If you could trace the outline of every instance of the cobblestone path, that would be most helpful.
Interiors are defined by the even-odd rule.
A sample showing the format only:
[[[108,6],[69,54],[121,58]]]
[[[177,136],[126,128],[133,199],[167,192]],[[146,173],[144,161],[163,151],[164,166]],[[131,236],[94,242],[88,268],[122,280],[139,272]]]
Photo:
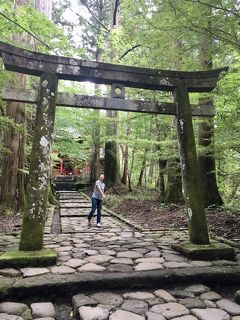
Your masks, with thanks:
[[[96,227],[96,217],[94,217],[92,225],[88,226],[87,216],[91,207],[89,199],[82,194],[75,192],[59,192],[61,234],[52,234],[51,229],[53,214],[49,215],[45,229],[44,248],[54,248],[58,253],[57,265],[44,268],[0,269],[0,277],[19,278],[35,277],[43,274],[64,275],[91,272],[100,274],[125,272],[130,273],[152,270],[219,266],[223,265],[232,266],[239,266],[240,256],[238,261],[190,261],[170,248],[170,245],[187,239],[187,231],[147,231],[141,232],[117,219],[103,209],[102,226]],[[89,295],[80,294],[73,297],[72,307],[73,316],[78,316],[78,319],[89,320],[107,319],[114,320],[139,320],[143,319],[156,320],[172,319],[177,320],[240,320],[240,306],[232,301],[225,299],[209,288],[202,285],[193,285],[185,288],[181,291],[172,290],[166,291],[160,286],[157,290],[138,292],[130,292],[126,291],[118,294],[111,292],[105,293],[99,292]],[[0,303],[0,320],[42,319],[40,320],[64,319],[58,315],[52,302],[25,304],[19,304],[14,301]],[[19,234],[15,235],[0,235],[0,251],[12,250],[17,248],[19,240]]]

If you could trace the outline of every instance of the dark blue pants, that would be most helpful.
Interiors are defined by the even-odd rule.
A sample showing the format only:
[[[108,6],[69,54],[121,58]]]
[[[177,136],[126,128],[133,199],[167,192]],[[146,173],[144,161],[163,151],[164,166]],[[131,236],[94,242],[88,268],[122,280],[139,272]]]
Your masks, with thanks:
[[[91,220],[96,209],[97,207],[97,223],[101,223],[101,216],[102,204],[102,200],[92,197],[92,208],[88,216],[88,220],[90,221]]]

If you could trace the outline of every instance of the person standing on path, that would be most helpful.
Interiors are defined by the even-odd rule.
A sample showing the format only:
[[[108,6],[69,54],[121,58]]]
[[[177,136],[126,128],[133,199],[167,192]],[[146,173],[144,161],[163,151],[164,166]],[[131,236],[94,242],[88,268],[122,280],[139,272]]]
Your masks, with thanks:
[[[103,183],[104,179],[104,174],[100,174],[99,178],[96,182],[94,186],[94,188],[92,196],[92,208],[88,216],[88,224],[91,225],[91,220],[96,209],[97,209],[97,226],[100,227],[101,227],[101,217],[102,203],[103,199],[105,196],[104,191],[105,193],[105,184]]]

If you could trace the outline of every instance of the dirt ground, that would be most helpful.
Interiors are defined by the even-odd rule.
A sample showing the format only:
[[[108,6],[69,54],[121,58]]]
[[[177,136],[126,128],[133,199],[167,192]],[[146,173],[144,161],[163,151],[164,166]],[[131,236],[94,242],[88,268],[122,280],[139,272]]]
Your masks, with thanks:
[[[160,206],[158,201],[142,200],[144,201],[134,200],[126,200],[127,199],[118,203],[113,209],[120,214],[145,228],[155,229],[164,228],[172,228],[176,229],[181,228],[187,228],[188,224],[188,218],[184,206],[172,204],[167,206]],[[240,213],[235,213],[228,210],[224,210],[224,208],[213,208],[211,209],[206,209],[206,215],[210,232],[215,235],[221,237],[231,240],[240,241]]]

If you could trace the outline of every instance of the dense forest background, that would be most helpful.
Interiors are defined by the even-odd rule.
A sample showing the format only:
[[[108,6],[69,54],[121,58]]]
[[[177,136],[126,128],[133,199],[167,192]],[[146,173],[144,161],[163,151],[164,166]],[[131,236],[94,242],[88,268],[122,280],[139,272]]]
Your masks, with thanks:
[[[239,212],[240,204],[240,72],[240,5],[238,0],[141,0],[137,1],[129,0],[64,0],[0,0],[0,40],[27,49],[52,54],[110,63],[159,69],[182,70],[208,70],[229,66],[229,71],[219,82],[213,93],[203,94],[190,94],[191,103],[211,103],[217,111],[215,118],[194,118],[194,127],[201,173],[204,202],[206,207],[223,205]],[[159,203],[179,203],[183,202],[181,176],[175,120],[172,116],[154,115],[57,107],[55,124],[52,167],[58,162],[60,153],[69,159],[82,171],[87,161],[91,166],[90,182],[94,181],[102,169],[105,173],[107,186],[113,190],[123,190],[127,193],[137,189],[153,189],[158,193]],[[0,102],[0,216],[21,212],[24,204],[35,118],[35,106],[13,102]],[[38,78],[6,72],[0,60],[0,92],[6,86],[37,89],[38,85]],[[60,81],[59,91],[106,96],[110,96],[111,92],[108,86]],[[126,88],[126,95],[128,99],[173,101],[172,94],[153,91]],[[101,167],[99,163],[105,163],[105,169]]]

